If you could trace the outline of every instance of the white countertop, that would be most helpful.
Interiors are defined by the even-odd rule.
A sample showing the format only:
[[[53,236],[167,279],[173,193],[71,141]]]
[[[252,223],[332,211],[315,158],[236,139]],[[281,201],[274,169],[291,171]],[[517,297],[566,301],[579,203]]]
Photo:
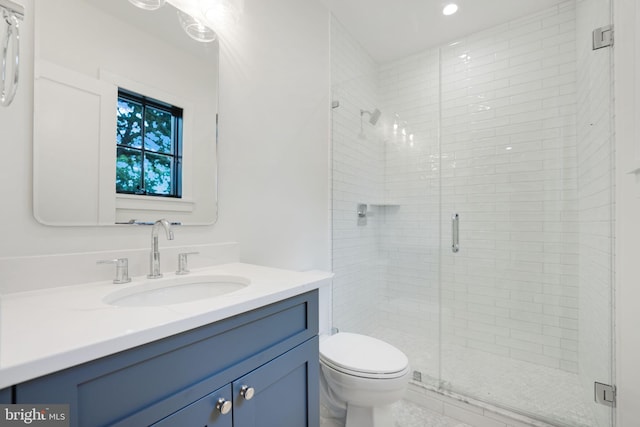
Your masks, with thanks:
[[[133,278],[132,282],[124,285],[102,282],[11,294],[0,297],[0,389],[156,340],[252,310],[330,284],[331,274],[319,271],[297,272],[239,263],[230,263],[191,271],[189,277],[212,274],[241,276],[252,280],[250,285],[233,293],[186,303],[149,307],[119,307],[104,303],[102,298],[114,291],[149,281],[143,277]],[[177,277],[173,274],[165,274],[164,280]]]

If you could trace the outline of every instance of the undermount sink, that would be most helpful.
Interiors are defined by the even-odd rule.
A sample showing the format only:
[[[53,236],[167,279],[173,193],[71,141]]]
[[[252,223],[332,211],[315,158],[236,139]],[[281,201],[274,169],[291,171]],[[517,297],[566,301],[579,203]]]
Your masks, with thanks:
[[[166,279],[157,279],[149,280],[143,284],[122,289],[113,292],[104,297],[103,302],[116,306],[156,306],[176,304],[217,297],[237,291],[246,287],[250,284],[250,279],[241,276],[223,275],[208,275],[204,276],[180,277]]]

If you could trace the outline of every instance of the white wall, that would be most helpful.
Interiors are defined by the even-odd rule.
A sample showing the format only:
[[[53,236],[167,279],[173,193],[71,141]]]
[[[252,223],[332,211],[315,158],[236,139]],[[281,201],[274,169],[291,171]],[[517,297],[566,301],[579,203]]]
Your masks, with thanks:
[[[296,269],[329,268],[328,201],[329,67],[329,14],[316,0],[280,0],[270,1],[246,0],[245,13],[233,40],[225,40],[222,45],[220,72],[220,140],[219,219],[215,225],[204,227],[180,227],[173,242],[161,242],[161,247],[232,241],[240,242],[242,261]],[[148,247],[149,228],[109,227],[46,227],[36,222],[32,215],[32,150],[33,0],[24,0],[27,18],[22,28],[21,84],[14,105],[0,109],[0,143],[7,156],[0,172],[2,182],[0,218],[5,225],[0,251],[0,257],[8,257]]]
[[[236,33],[222,45],[220,100],[221,130],[221,173],[224,179],[220,188],[221,198],[220,209],[233,215],[235,234],[241,248],[241,257],[244,261],[272,266],[301,269],[316,268],[329,269],[329,177],[330,70],[329,13],[317,0],[281,0],[275,1],[245,0],[245,14]]]

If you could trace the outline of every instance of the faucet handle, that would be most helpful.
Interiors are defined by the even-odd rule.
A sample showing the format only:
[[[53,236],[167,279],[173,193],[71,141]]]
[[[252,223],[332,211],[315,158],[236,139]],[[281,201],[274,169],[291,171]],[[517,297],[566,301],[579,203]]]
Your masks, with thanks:
[[[113,280],[113,284],[122,284],[131,282],[131,279],[128,275],[128,258],[115,258],[117,259],[101,260],[97,261],[97,264],[116,264],[116,276]]]
[[[184,253],[179,253],[178,258],[178,269],[176,272],[177,275],[185,275],[189,273],[190,271],[188,268],[188,255],[197,254],[199,254],[199,252],[188,252]]]

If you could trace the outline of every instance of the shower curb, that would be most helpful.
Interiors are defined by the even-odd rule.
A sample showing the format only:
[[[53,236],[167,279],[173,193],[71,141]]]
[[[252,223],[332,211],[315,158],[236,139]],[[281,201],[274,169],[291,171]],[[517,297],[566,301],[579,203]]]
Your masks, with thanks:
[[[560,426],[533,419],[529,417],[455,393],[437,389],[416,381],[411,381],[405,399],[435,412],[468,424],[472,426],[491,427],[560,427]]]

